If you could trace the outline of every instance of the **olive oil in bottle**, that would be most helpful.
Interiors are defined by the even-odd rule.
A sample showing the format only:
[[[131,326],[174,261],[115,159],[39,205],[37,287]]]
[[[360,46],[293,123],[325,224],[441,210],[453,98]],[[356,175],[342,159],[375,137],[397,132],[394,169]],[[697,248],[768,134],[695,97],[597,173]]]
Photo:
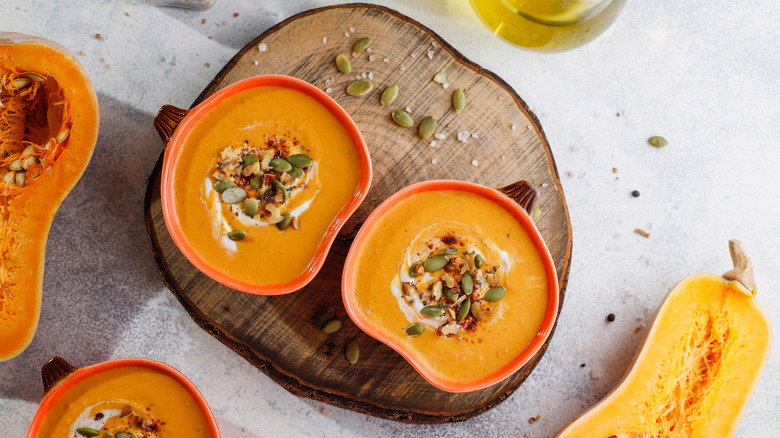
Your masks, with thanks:
[[[556,52],[568,50],[590,42],[605,31],[614,22],[627,0],[470,0],[473,8],[490,29],[509,42],[524,48],[545,52]]]

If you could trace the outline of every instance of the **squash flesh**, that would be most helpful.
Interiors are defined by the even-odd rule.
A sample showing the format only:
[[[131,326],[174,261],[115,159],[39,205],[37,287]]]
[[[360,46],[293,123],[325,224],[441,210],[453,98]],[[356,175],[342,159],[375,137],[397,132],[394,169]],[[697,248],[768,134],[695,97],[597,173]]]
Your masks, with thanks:
[[[40,310],[45,250],[49,229],[57,208],[84,171],[91,157],[96,142],[99,122],[97,98],[84,68],[65,49],[48,40],[15,33],[0,32],[0,159],[0,361],[9,359],[21,353],[31,341],[37,327]],[[19,161],[25,164],[19,170]]]
[[[673,289],[659,310],[642,348],[623,381],[612,393],[556,436],[563,437],[609,437],[628,432],[647,432],[653,437],[726,437],[734,434],[740,417],[757,382],[771,342],[771,330],[766,316],[753,299],[740,290],[738,283],[726,281],[716,275],[700,274],[685,279]]]

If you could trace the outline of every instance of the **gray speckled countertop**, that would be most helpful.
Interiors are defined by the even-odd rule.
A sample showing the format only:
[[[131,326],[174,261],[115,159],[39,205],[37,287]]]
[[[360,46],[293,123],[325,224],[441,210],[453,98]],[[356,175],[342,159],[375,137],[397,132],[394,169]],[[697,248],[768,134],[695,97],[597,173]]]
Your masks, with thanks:
[[[694,272],[721,273],[730,268],[727,239],[735,236],[744,242],[755,263],[760,302],[777,326],[780,311],[780,239],[776,230],[780,221],[780,31],[776,25],[780,4],[776,0],[684,2],[674,0],[630,1],[613,28],[591,45],[555,56],[520,51],[493,37],[471,11],[466,0],[429,1],[403,0],[379,2],[424,23],[472,60],[502,77],[523,97],[539,117],[556,158],[570,210],[575,240],[568,291],[557,330],[544,358],[522,387],[500,406],[468,422],[435,426],[414,426],[378,419],[291,395],[194,324],[162,282],[153,259],[143,216],[142,202],[147,178],[162,147],[151,120],[162,103],[187,107],[219,70],[240,48],[274,24],[298,12],[335,2],[316,0],[220,0],[210,11],[198,12],[153,7],[141,0],[111,1],[2,0],[0,29],[50,37],[78,55],[92,78],[101,102],[101,131],[94,157],[84,176],[56,214],[48,244],[41,320],[35,340],[21,356],[0,365],[0,430],[5,437],[23,436],[42,396],[39,368],[47,358],[60,354],[78,367],[117,357],[142,356],[164,361],[181,370],[199,387],[212,407],[225,437],[325,436],[517,436],[548,437],[608,392],[621,378],[643,336],[634,327],[646,326],[665,293],[677,281]],[[780,429],[780,352],[775,348],[740,425],[737,437],[775,437]],[[651,148],[645,139],[661,134],[671,141],[665,149]],[[649,240],[634,233],[635,227],[650,232]],[[616,313],[616,322],[605,323],[607,313]],[[528,418],[539,414],[542,419],[529,425]]]

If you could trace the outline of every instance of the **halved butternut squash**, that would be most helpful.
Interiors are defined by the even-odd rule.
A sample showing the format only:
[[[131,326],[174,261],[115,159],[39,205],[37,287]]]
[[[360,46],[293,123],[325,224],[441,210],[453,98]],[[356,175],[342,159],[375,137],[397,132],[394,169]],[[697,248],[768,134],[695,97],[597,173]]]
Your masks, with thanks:
[[[710,274],[696,274],[685,279],[674,287],[661,305],[641,347],[623,380],[608,396],[580,416],[557,434],[559,438],[585,437],[604,438],[728,437],[733,435],[766,361],[771,343],[771,327],[767,316],[753,298],[755,294],[752,266],[740,242],[733,240],[729,244],[735,268],[720,277]]]
[[[10,359],[23,351],[33,338],[39,318],[46,243],[50,226],[59,205],[81,176],[90,160],[97,139],[99,120],[97,97],[85,70],[66,49],[49,40],[17,33],[0,32],[0,361]]]

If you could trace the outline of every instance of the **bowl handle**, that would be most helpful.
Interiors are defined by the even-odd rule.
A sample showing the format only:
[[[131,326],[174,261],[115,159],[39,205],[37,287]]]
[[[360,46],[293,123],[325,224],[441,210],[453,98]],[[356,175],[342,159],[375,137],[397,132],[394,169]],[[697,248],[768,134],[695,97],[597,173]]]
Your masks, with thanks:
[[[522,180],[498,189],[498,190],[511,198],[527,211],[529,215],[532,214],[532,211],[539,197],[539,192],[533,185],[526,181]]]
[[[44,390],[44,394],[48,393],[54,386],[78,369],[71,365],[61,357],[55,356],[45,363],[42,368],[42,375]]]
[[[191,111],[183,109],[170,105],[163,105],[160,109],[154,119],[153,124],[166,146],[176,128],[183,118]]]

